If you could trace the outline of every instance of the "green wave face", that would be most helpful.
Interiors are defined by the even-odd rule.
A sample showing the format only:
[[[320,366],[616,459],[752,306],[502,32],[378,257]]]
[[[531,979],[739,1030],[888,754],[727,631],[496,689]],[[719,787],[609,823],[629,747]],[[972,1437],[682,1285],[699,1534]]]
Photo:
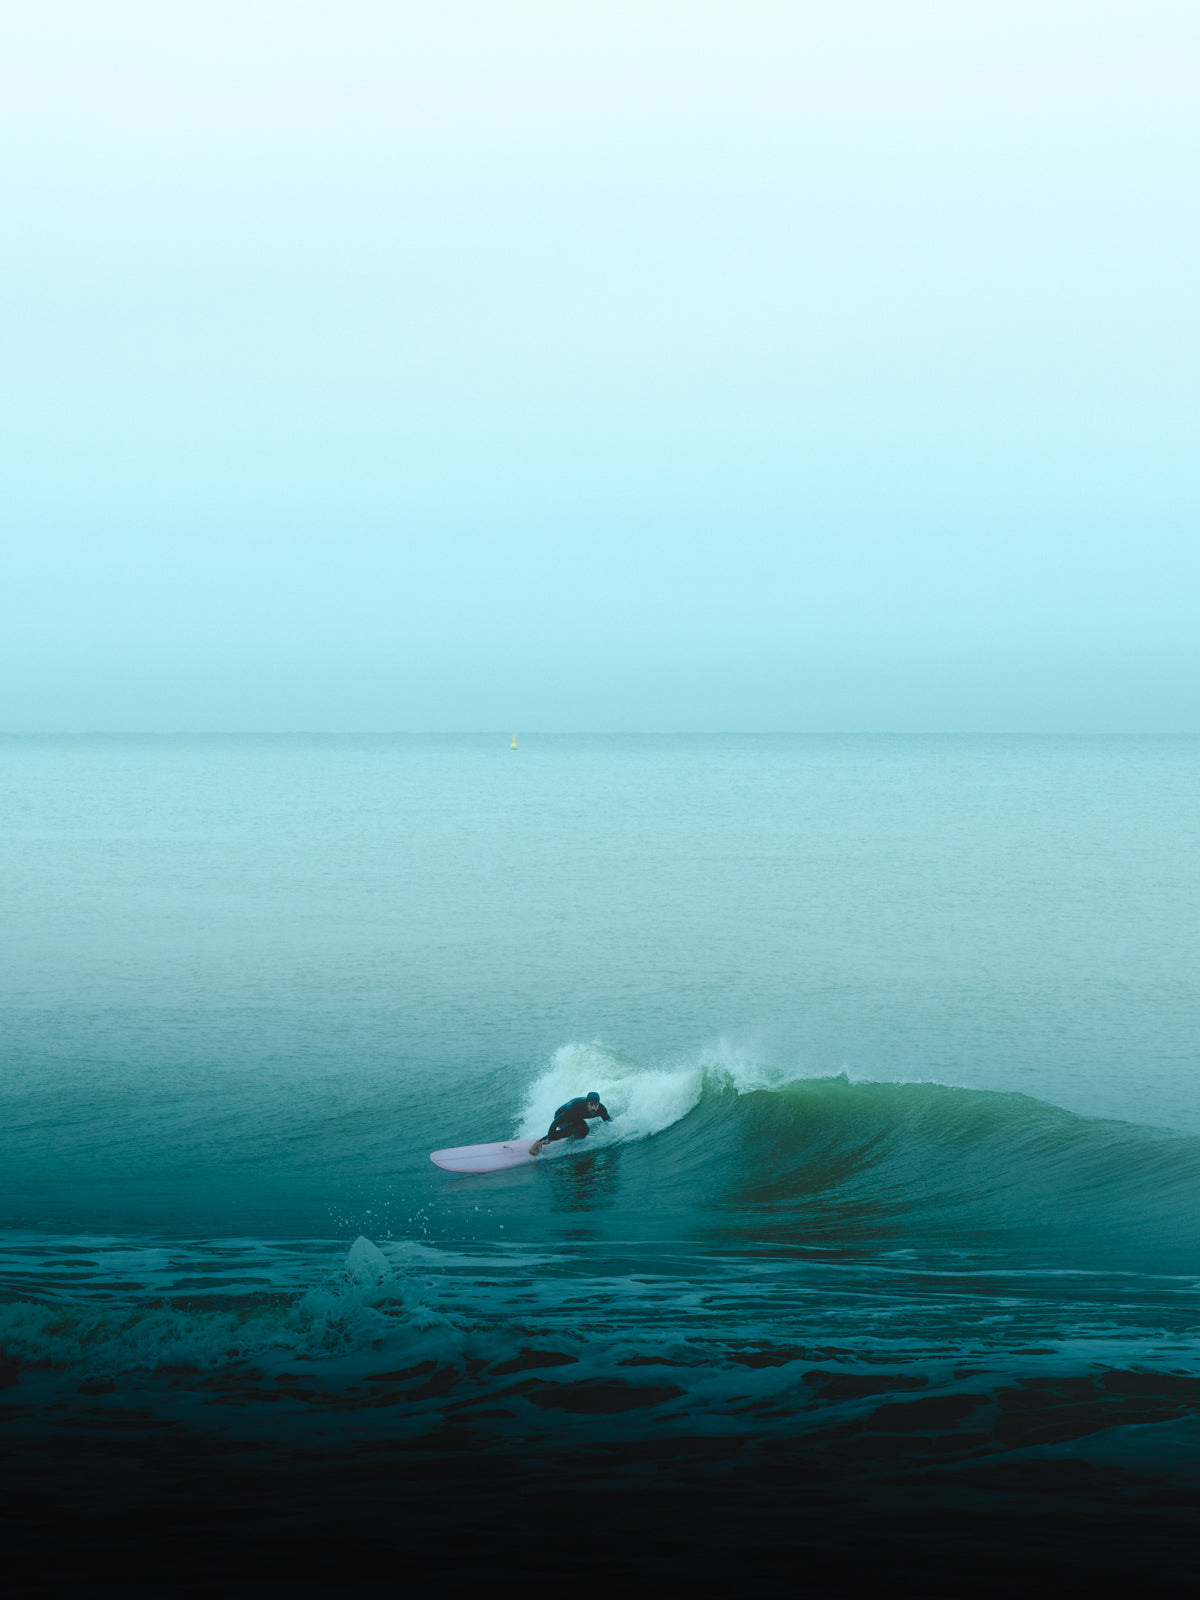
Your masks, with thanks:
[[[1191,1226],[1200,1197],[1200,1139],[1113,1121],[1084,1118],[1028,1097],[918,1083],[852,1083],[841,1077],[740,1092],[718,1079],[706,1083],[695,1109],[651,1139],[621,1150],[623,1208],[676,1213],[701,1229],[748,1243],[770,1240],[862,1249],[920,1245],[959,1249],[1018,1247],[1100,1264],[1191,1270],[1197,1265]]]

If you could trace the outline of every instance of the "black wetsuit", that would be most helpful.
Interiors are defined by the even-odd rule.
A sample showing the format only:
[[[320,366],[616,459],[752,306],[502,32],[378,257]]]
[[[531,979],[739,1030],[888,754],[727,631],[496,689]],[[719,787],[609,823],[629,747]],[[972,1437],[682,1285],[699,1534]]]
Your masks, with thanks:
[[[565,1138],[584,1138],[589,1132],[586,1119],[599,1117],[606,1122],[612,1120],[603,1104],[599,1104],[595,1111],[589,1111],[586,1097],[577,1097],[557,1110],[544,1142],[550,1142]]]

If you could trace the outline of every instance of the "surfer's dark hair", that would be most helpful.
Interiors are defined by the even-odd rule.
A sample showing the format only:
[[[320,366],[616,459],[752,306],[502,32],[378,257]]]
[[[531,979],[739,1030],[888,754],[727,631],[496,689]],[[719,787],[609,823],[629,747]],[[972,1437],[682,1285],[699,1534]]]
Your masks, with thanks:
[[[589,1091],[585,1097],[589,1101],[594,1100],[598,1102],[600,1099],[599,1093],[595,1091]]]

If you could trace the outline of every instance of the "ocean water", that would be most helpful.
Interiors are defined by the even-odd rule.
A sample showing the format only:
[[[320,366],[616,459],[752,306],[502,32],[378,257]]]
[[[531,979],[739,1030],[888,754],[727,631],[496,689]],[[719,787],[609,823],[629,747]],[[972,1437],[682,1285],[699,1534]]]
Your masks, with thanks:
[[[298,1551],[314,1584],[361,1586],[372,1563],[485,1572],[496,1541],[523,1537],[574,1562],[577,1531],[598,1515],[610,1533],[599,1571],[663,1575],[700,1551],[711,1592],[726,1592],[753,1552],[759,1592],[791,1592],[797,1559],[832,1593],[837,1572],[892,1575],[899,1545],[923,1592],[962,1593],[961,1549],[986,1550],[973,1582],[1010,1581],[1019,1549],[1037,1549],[1041,1570],[1183,1553],[1200,1496],[1200,973],[1200,739],[965,737],[521,737],[514,753],[506,737],[8,737],[0,740],[2,998],[0,1342],[6,1498],[41,1574],[60,1570],[65,1515],[75,1563],[153,1586],[181,1561],[262,1582]],[[586,1140],[507,1173],[462,1178],[431,1166],[434,1147],[541,1133],[558,1103],[595,1087],[614,1116]]]

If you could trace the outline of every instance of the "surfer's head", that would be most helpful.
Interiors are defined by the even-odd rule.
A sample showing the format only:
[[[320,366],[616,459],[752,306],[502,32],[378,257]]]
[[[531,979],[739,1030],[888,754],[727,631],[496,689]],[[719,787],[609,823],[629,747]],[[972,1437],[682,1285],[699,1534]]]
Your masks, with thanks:
[[[586,1101],[589,1106],[594,1105],[598,1106],[600,1102],[600,1097],[597,1091],[589,1091],[586,1096]]]

